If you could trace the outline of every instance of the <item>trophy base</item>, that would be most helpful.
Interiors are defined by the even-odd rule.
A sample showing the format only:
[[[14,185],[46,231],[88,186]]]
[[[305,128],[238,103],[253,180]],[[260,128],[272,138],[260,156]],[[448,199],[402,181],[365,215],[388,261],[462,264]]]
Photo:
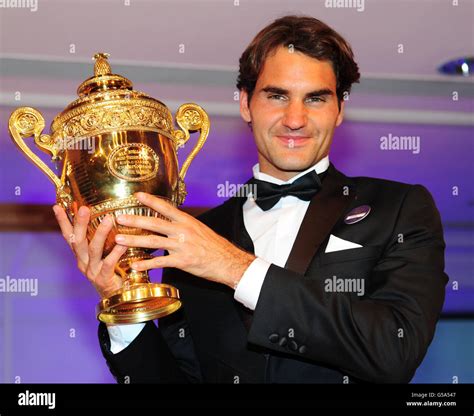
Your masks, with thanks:
[[[178,290],[172,286],[164,284],[150,283],[138,283],[125,288],[123,288],[113,294],[109,297],[101,300],[96,307],[97,318],[101,321],[107,324],[131,324],[144,322],[162,317],[170,314],[181,308],[181,303]]]

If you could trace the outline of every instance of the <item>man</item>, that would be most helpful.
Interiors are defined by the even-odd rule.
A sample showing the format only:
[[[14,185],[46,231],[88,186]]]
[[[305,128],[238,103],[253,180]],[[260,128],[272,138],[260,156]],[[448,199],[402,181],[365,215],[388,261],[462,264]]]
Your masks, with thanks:
[[[235,197],[195,219],[156,197],[137,193],[137,199],[169,218],[171,223],[155,218],[121,216],[120,223],[155,231],[163,236],[117,236],[117,247],[102,261],[102,249],[113,222],[104,220],[89,245],[84,235],[90,214],[84,206],[72,226],[59,206],[54,208],[64,236],[75,235],[73,247],[80,268],[103,297],[120,287],[120,280],[112,270],[127,246],[162,248],[170,254],[135,264],[135,269],[165,268],[163,281],[179,288],[184,306],[177,312],[159,320],[159,329],[153,323],[99,327],[100,344],[108,365],[119,382],[208,382],[231,383],[291,382],[314,383],[377,382],[408,382],[421,362],[432,339],[444,299],[444,244],[439,214],[429,193],[423,187],[364,177],[348,178],[329,163],[328,157],[335,128],[343,122],[344,95],[360,77],[351,49],[345,40],[325,24],[311,17],[284,16],[262,30],[241,56],[239,80],[241,117],[251,126],[257,146],[259,164],[254,167],[254,178],[249,182],[257,186],[257,193],[246,198]]]

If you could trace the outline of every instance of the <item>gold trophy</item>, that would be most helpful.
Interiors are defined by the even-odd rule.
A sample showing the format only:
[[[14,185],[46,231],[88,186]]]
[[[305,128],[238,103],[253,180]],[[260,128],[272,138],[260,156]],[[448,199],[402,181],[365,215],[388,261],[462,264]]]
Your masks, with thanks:
[[[94,56],[95,62],[94,76],[83,82],[77,90],[79,98],[66,107],[52,122],[50,135],[42,134],[45,124],[44,117],[36,110],[29,107],[22,107],[15,110],[9,118],[9,128],[13,141],[30,160],[47,175],[56,187],[57,203],[64,207],[72,221],[79,207],[85,205],[91,209],[91,219],[87,232],[87,239],[91,239],[102,220],[109,213],[114,220],[114,225],[105,244],[104,257],[114,248],[116,234],[146,235],[152,233],[142,229],[120,226],[114,218],[121,214],[161,217],[157,212],[142,204],[132,195],[140,190],[158,196],[177,206],[183,204],[186,194],[184,178],[190,164],[203,145],[208,135],[210,124],[207,114],[200,106],[190,103],[181,105],[176,114],[176,121],[181,129],[174,130],[171,113],[165,104],[133,89],[132,82],[126,78],[112,73],[105,53],[98,53]],[[154,249],[138,248],[128,248],[117,265],[116,272],[123,279],[123,287],[100,301],[96,309],[98,319],[106,323],[121,324],[143,322],[171,314],[181,306],[178,290],[171,285],[151,283],[147,272],[134,270],[130,265],[134,261],[151,258]],[[53,160],[62,161],[60,178],[26,145],[24,139],[33,136],[38,148],[51,155]],[[176,151],[186,143],[194,131],[200,132],[198,141],[179,171]]]

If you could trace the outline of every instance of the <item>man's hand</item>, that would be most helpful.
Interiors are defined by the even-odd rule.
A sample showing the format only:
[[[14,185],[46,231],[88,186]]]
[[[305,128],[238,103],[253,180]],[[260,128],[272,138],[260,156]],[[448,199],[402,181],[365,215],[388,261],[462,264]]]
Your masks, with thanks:
[[[180,269],[191,274],[235,288],[245,271],[255,258],[255,256],[238,248],[230,242],[190,215],[179,210],[161,198],[140,192],[134,195],[138,200],[145,205],[150,207],[170,220],[142,216],[122,215],[117,218],[117,222],[123,225],[145,229],[162,235],[133,236],[129,235],[116,235],[116,242],[121,245],[167,250],[170,255],[157,257],[132,264],[133,269],[144,270],[167,267]]]
[[[55,204],[53,208],[63,236],[73,251],[77,259],[77,264],[79,269],[93,285],[102,298],[106,297],[122,287],[122,280],[114,271],[116,265],[121,256],[125,253],[127,247],[120,245],[116,245],[106,257],[102,259],[104,246],[107,236],[112,229],[113,225],[113,221],[111,217],[107,215],[98,227],[90,243],[88,243],[86,235],[88,225],[90,218],[90,211],[87,207],[83,206],[79,209],[73,224],[71,224],[63,208]]]

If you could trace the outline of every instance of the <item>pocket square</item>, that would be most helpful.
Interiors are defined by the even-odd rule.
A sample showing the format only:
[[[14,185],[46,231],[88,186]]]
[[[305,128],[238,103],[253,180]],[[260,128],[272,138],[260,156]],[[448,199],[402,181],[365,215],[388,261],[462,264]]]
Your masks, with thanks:
[[[339,251],[356,248],[360,248],[363,247],[362,245],[342,239],[331,234],[327,245],[325,251],[325,253],[327,253]]]

